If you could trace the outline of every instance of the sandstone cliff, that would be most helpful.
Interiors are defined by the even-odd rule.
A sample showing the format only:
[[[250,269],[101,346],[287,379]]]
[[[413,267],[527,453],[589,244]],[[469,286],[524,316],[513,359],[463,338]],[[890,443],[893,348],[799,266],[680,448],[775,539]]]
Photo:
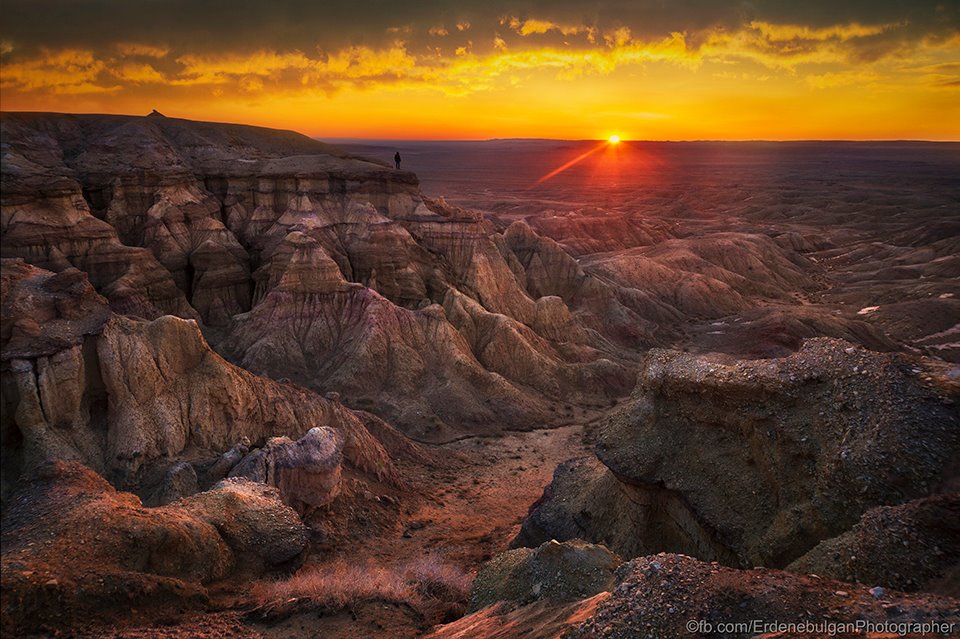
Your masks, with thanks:
[[[166,314],[194,320],[223,354],[255,372],[292,380],[320,392],[337,391],[350,406],[372,409],[422,439],[445,439],[465,432],[566,422],[574,406],[587,410],[603,406],[632,386],[632,373],[622,365],[623,347],[604,336],[596,310],[587,331],[562,298],[547,295],[545,286],[527,288],[525,270],[503,237],[479,215],[423,198],[415,175],[344,155],[333,148],[292,133],[153,117],[4,114],[2,253],[57,272],[74,267],[84,272],[117,313],[152,320]],[[606,290],[599,296],[607,306],[615,296]]]
[[[304,389],[263,379],[228,363],[208,347],[195,321],[166,315],[149,322],[113,314],[81,273],[71,268],[56,275],[14,260],[3,260],[3,418],[3,495],[19,474],[50,458],[79,460],[109,478],[115,485],[132,489],[154,484],[165,467],[181,456],[195,462],[220,453],[242,439],[255,443],[280,434],[298,437],[316,426],[330,426],[343,437],[345,459],[358,469],[382,477],[394,476],[390,457],[354,414],[340,403],[324,399]]]

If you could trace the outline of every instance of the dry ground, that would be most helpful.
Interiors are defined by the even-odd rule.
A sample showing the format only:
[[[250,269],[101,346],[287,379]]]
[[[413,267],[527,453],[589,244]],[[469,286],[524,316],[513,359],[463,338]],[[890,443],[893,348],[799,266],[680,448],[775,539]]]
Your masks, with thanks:
[[[208,638],[251,637],[305,639],[344,639],[358,637],[369,639],[403,639],[421,636],[435,624],[452,620],[463,613],[462,602],[450,601],[450,597],[418,596],[414,606],[395,595],[404,591],[393,584],[393,578],[423,563],[445,566],[449,575],[461,575],[467,587],[480,564],[508,547],[530,505],[540,496],[559,462],[586,453],[582,424],[554,429],[508,433],[496,438],[468,438],[432,448],[440,464],[408,467],[409,487],[387,500],[401,509],[400,525],[369,526],[351,540],[344,537],[320,543],[297,576],[341,572],[348,581],[343,588],[360,591],[381,589],[384,596],[372,596],[346,603],[322,604],[297,595],[293,583],[286,599],[264,607],[264,589],[273,588],[272,595],[285,592],[274,584],[261,584],[239,591],[229,586],[214,594],[222,612],[174,614],[158,623],[117,629],[91,628],[82,636],[114,639],[192,637]],[[361,567],[348,573],[343,570],[345,565]]]

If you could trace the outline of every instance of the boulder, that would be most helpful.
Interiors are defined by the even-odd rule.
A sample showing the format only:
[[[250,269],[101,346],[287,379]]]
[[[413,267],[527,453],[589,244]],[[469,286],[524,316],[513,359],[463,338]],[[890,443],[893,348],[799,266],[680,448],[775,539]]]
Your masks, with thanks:
[[[475,611],[497,602],[506,601],[519,604],[524,604],[543,599],[558,601],[572,601],[586,598],[611,589],[615,583],[614,573],[621,561],[619,557],[604,547],[576,540],[565,542],[549,541],[534,549],[524,548],[506,551],[483,566],[474,581],[470,599],[470,610]]]
[[[279,492],[275,488],[242,478],[229,478],[220,482],[210,490],[183,499],[171,505],[214,526],[234,554],[236,571],[243,576],[255,576],[271,570],[293,570],[302,563],[308,540],[308,530],[295,512],[281,501]]]

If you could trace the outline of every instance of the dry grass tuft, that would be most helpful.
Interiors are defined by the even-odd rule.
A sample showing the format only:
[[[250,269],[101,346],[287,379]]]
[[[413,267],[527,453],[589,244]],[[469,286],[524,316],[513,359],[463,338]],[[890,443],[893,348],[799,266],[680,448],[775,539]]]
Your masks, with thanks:
[[[402,564],[386,566],[367,561],[359,564],[351,564],[341,560],[320,566],[306,569],[284,581],[262,582],[254,588],[253,595],[258,607],[266,613],[276,612],[294,605],[305,603],[332,609],[351,607],[363,601],[378,600],[418,609],[430,602],[463,603],[468,599],[471,578],[459,568],[429,554]]]

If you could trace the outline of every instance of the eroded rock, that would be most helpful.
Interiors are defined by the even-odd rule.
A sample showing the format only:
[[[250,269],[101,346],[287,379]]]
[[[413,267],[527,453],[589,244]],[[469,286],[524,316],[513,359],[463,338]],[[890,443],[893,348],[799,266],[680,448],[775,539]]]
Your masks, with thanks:
[[[282,502],[279,491],[270,486],[243,478],[229,478],[220,482],[210,490],[183,499],[172,505],[213,525],[233,552],[237,572],[247,576],[262,574],[265,570],[278,569],[292,570],[299,566],[308,541],[308,530],[296,513]]]
[[[730,362],[671,351],[653,351],[644,364],[633,399],[601,425],[595,452],[611,474],[594,465],[559,473],[526,522],[519,542],[538,543],[546,535],[581,534],[591,540],[603,541],[625,555],[669,549],[733,565],[785,566],[821,541],[845,532],[870,508],[926,495],[951,481],[956,472],[952,462],[960,448],[960,420],[951,396],[956,393],[937,361],[864,351],[836,339],[809,339],[798,353],[781,359]],[[637,538],[623,532],[627,520]],[[929,371],[926,382],[919,373]]]
[[[16,633],[36,630],[39,625],[65,627],[90,618],[129,613],[130,607],[194,606],[207,601],[206,585],[225,577],[244,578],[288,567],[301,556],[307,541],[306,529],[295,512],[281,502],[275,489],[244,480],[233,480],[212,490],[159,508],[144,508],[136,495],[117,491],[93,471],[77,463],[60,461],[42,465],[20,486],[5,508],[2,527],[3,631]]]
[[[287,437],[270,438],[264,447],[251,452],[230,471],[230,476],[245,478],[277,488],[283,501],[302,515],[315,508],[329,504],[340,490],[342,442],[333,429],[314,427],[298,440],[294,441]]]
[[[397,477],[388,454],[350,410],[295,385],[272,382],[229,364],[210,349],[195,322],[167,315],[149,322],[112,314],[79,272],[72,270],[55,275],[17,261],[3,271],[3,496],[7,494],[19,474],[49,459],[81,460],[122,488],[154,490],[170,463],[183,460],[197,463],[218,456],[240,440],[261,441],[270,436],[299,436],[318,423],[335,429],[343,439],[345,462],[364,472],[392,482]],[[13,323],[24,316],[45,319],[39,334],[19,332]],[[222,478],[233,465],[226,458],[200,478],[204,486]]]

